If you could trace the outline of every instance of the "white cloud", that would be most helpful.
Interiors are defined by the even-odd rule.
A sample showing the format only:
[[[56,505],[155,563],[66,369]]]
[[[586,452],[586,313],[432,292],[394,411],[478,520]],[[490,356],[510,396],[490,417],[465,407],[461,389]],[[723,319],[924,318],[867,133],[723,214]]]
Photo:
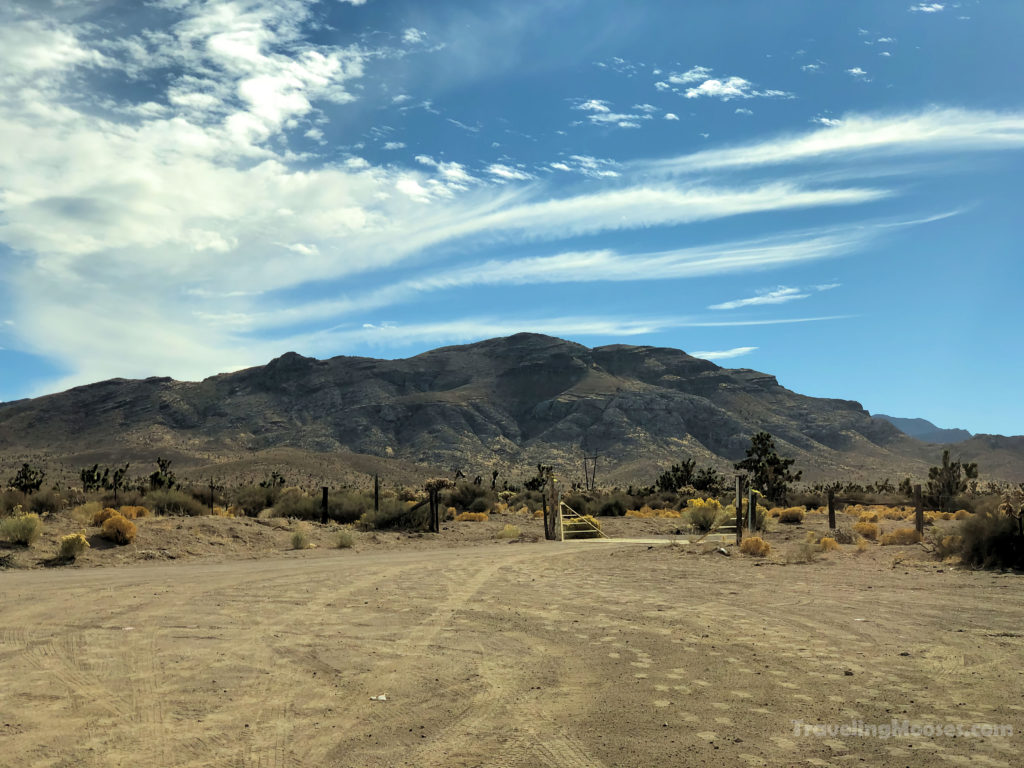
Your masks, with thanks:
[[[868,80],[868,73],[860,67],[854,67],[846,70],[848,74],[849,74],[856,79],[864,80]]]
[[[816,72],[821,69],[821,65],[817,63],[811,63],[802,65],[801,70],[808,72]]]
[[[425,42],[426,38],[426,33],[414,27],[411,27],[404,30],[402,37],[403,42],[407,44],[419,44]]]
[[[668,81],[673,84],[689,84],[706,80],[710,76],[712,69],[701,66],[696,66],[685,72],[681,73],[673,73],[668,77]]]
[[[590,99],[576,105],[575,109],[599,113],[606,113],[611,112],[607,102],[603,100]]]
[[[918,4],[910,6],[909,11],[913,12],[934,13],[944,10],[945,5],[940,3],[918,3]]]
[[[806,298],[811,294],[801,292],[800,289],[782,286],[776,289],[759,293],[751,297],[729,301],[709,306],[708,309],[719,310],[731,310],[751,306],[772,305],[785,303],[795,300]]]
[[[574,109],[587,112],[587,118],[591,123],[599,125],[613,125],[623,128],[640,128],[640,121],[653,119],[651,112],[656,108],[646,109],[651,105],[642,105],[637,113],[617,113],[612,111],[608,101],[603,100],[589,99],[576,105]]]
[[[685,91],[684,96],[689,99],[706,97],[729,101],[737,98],[746,99],[761,97],[791,97],[789,93],[779,90],[756,90],[751,82],[741,77],[732,76],[724,79],[707,79],[698,86],[689,88]]]
[[[701,172],[715,169],[747,168],[796,162],[825,157],[856,158],[866,154],[897,155],[916,153],[948,154],[952,150],[968,152],[995,151],[1024,148],[1024,113],[1005,113],[952,109],[933,109],[922,112],[889,116],[847,115],[835,124],[803,134],[782,136],[728,149],[708,150],[665,160],[641,162],[633,165],[636,171],[671,174]]]
[[[693,357],[711,361],[723,359],[730,359],[746,355],[757,350],[759,348],[752,345],[748,347],[740,347],[719,351],[704,351],[689,353]]]
[[[735,114],[745,115],[748,116],[753,114],[752,110],[745,108],[738,108],[735,110]]]
[[[534,177],[521,169],[498,163],[495,163],[488,166],[486,170],[491,175],[503,180],[527,180]]]
[[[390,151],[406,148],[406,143],[399,141],[388,141],[383,144],[382,149]]]
[[[679,117],[673,113],[669,112],[664,114],[664,120],[674,121],[678,121]]]

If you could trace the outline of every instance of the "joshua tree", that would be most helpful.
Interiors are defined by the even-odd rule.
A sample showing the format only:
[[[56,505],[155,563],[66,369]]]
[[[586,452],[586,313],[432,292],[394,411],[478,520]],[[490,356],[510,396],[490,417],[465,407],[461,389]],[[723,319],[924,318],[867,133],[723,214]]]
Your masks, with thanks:
[[[766,498],[776,504],[785,504],[790,484],[799,481],[802,475],[801,471],[791,472],[790,467],[795,463],[795,459],[781,457],[777,454],[772,436],[766,432],[759,432],[752,437],[750,446],[746,451],[746,458],[735,464],[735,468],[749,473],[751,486],[762,493]]]

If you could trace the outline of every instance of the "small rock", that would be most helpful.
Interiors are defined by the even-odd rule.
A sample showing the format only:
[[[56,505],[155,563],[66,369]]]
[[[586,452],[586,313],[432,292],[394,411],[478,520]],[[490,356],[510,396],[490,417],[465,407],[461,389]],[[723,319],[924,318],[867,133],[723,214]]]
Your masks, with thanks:
[[[853,676],[854,674],[855,673],[851,670],[844,670],[844,675],[847,676]]]

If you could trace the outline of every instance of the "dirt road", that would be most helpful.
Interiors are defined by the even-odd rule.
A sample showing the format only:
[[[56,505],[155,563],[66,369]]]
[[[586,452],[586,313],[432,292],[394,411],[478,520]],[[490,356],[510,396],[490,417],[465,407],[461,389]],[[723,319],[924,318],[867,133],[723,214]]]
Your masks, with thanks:
[[[1024,727],[1024,616],[1020,576],[959,571],[938,565],[898,567],[848,555],[805,565],[759,565],[752,559],[699,554],[687,549],[581,543],[518,544],[429,551],[368,553],[312,551],[253,561],[0,573],[0,766],[234,766],[238,768],[301,766],[505,766],[513,767],[843,765],[1019,765]],[[887,724],[894,718],[919,725],[1009,724],[1015,733],[997,738],[797,734],[794,724]]]

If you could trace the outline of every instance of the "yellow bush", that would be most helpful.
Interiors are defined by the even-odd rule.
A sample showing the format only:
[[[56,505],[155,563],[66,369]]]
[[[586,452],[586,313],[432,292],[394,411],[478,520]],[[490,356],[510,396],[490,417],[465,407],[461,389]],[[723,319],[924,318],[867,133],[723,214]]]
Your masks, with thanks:
[[[87,549],[91,546],[82,532],[61,537],[57,557],[59,560],[68,561],[73,561]]]
[[[894,520],[903,520],[907,518],[908,511],[912,513],[913,511],[903,507],[899,507],[895,508],[887,508],[881,512],[881,516],[883,519]]]
[[[131,520],[138,518],[143,518],[147,517],[151,514],[147,508],[140,506],[122,506],[117,510],[117,514],[119,514],[126,519]]]
[[[779,518],[779,523],[799,523],[803,521],[804,517],[804,509],[800,507],[789,507],[780,511]]]
[[[964,520],[969,518],[973,515],[969,511],[962,509],[956,511],[953,516],[953,520]]]
[[[624,516],[628,517],[648,519],[653,518],[681,518],[681,514],[678,510],[663,508],[665,509],[653,509],[646,505],[637,510],[627,510]]]
[[[819,542],[819,547],[821,551],[826,552],[840,549],[840,546],[834,538],[828,537],[822,537]]]
[[[854,531],[862,536],[866,539],[872,540],[876,540],[879,533],[879,529],[878,525],[872,522],[863,521],[856,523],[853,527]]]
[[[542,509],[536,509],[538,510],[534,510],[533,514],[534,518],[541,518],[545,515]]]
[[[92,523],[95,526],[102,526],[106,520],[118,514],[117,510],[110,508],[104,508],[97,511],[93,514]]]
[[[134,523],[120,515],[115,513],[113,516],[107,518],[102,525],[102,535],[106,538],[120,545],[124,545],[130,543],[134,538],[137,532],[137,529]]]
[[[864,511],[859,516],[859,523],[868,523],[866,524],[877,523],[879,520],[879,516],[877,512],[871,511]]]
[[[455,516],[455,520],[460,522],[465,521],[480,522],[489,520],[489,514],[482,512],[478,513],[470,512],[463,512]]]
[[[906,545],[918,543],[922,540],[922,535],[913,528],[905,528],[895,530],[887,534],[882,535],[880,540],[882,545]]]
[[[769,553],[771,548],[769,543],[758,537],[744,538],[740,546],[740,551],[745,554],[757,557],[763,557]]]
[[[869,546],[867,541],[864,537],[857,540],[856,551],[857,554],[862,554],[868,550]]]
[[[769,515],[774,518],[778,518],[783,510],[778,507],[774,507],[769,510]]]
[[[695,508],[709,508],[715,510],[716,512],[722,509],[721,503],[716,498],[709,498],[705,499],[701,498],[694,498],[687,501],[687,507],[692,509]]]

